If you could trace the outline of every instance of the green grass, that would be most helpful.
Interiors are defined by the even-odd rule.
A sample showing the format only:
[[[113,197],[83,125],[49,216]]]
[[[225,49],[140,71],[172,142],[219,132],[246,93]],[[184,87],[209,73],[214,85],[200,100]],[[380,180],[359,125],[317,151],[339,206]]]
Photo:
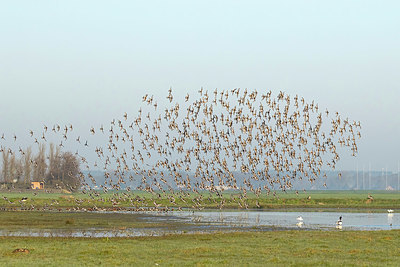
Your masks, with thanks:
[[[90,266],[101,265],[114,266],[118,265],[131,266],[191,266],[213,266],[217,265],[230,266],[314,266],[318,265],[331,266],[397,266],[400,261],[400,231],[396,230],[389,231],[289,231],[230,233],[179,235],[156,237],[126,238],[102,238],[98,239],[82,238],[50,238],[0,237],[0,265],[15,266]],[[11,253],[15,248],[29,248],[30,254]]]
[[[212,266],[216,265],[231,266],[313,266],[317,265],[330,266],[367,266],[371,265],[384,266],[397,266],[400,261],[400,230],[380,231],[310,231],[299,230],[291,231],[250,232],[230,233],[169,235],[157,237],[118,238],[0,237],[0,266],[93,266],[97,265],[112,266],[121,265],[128,266],[194,266]],[[0,230],[13,231],[35,229],[106,229],[158,227],[165,227],[169,229],[182,229],[178,222],[142,221],[138,214],[30,211],[0,211]],[[278,198],[265,197],[258,200],[263,208],[291,210],[298,208],[317,209],[342,208],[347,211],[351,208],[355,210],[400,208],[400,194],[396,192],[374,191],[311,191],[297,195],[293,193],[278,193]],[[76,206],[78,199],[81,206],[89,206],[95,204],[87,195],[75,193],[71,195],[39,193],[35,196],[31,193],[0,192],[0,197],[6,196],[10,201],[19,204],[10,204],[1,198],[0,207],[22,207],[18,200],[27,195],[29,200],[23,204],[27,207],[33,203],[38,207],[51,204],[53,208]],[[29,248],[29,254],[11,252],[17,248]],[[369,192],[373,195],[374,201],[369,204],[365,203]],[[251,207],[257,199],[250,195],[249,202]],[[210,202],[209,207],[216,207],[215,203]],[[228,199],[232,196],[225,193],[224,197]],[[102,195],[105,199],[111,195]],[[94,202],[100,207],[101,202]],[[306,196],[312,196],[309,201]],[[122,202],[121,206],[129,204]]]
[[[256,198],[255,195],[249,194],[247,202],[249,208],[257,208],[257,200],[261,209],[284,209],[288,210],[299,209],[312,209],[316,210],[325,209],[336,209],[373,210],[400,209],[400,193],[396,191],[327,191],[310,191],[299,193],[298,195],[293,192],[284,193],[279,191],[275,197],[263,194],[260,198]],[[129,196],[134,198],[138,196],[144,199],[144,201],[131,201],[127,198],[124,198],[123,192],[115,194],[109,193],[100,195],[103,201],[96,197],[92,199],[87,194],[77,193],[72,194],[50,193],[45,193],[39,190],[36,196],[33,192],[17,193],[19,192],[0,192],[0,208],[15,209],[21,209],[33,207],[40,209],[46,207],[49,209],[63,209],[76,207],[85,208],[97,207],[110,209],[113,207],[112,198],[117,199],[117,206],[124,208],[136,206],[140,207],[147,206],[152,207],[153,203],[152,196],[160,206],[178,206],[191,208],[194,204],[193,199],[199,195],[192,194],[184,197],[184,201],[180,200],[175,194],[176,204],[171,204],[164,194],[159,198],[148,193],[138,192],[131,193]],[[202,193],[203,200],[201,201],[203,208],[219,208],[221,198],[209,193]],[[239,209],[238,193],[224,192],[225,203],[224,208],[231,209]],[[372,194],[375,200],[368,202],[367,200],[368,194]],[[27,202],[20,202],[22,197],[28,197]],[[312,199],[306,199],[309,195]],[[8,201],[3,198],[6,197]]]

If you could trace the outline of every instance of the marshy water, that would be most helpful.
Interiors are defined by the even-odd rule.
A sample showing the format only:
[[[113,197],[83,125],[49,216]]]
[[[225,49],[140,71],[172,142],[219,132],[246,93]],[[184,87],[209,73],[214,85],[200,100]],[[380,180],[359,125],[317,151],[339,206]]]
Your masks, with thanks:
[[[257,227],[268,226],[291,228],[322,229],[335,229],[337,221],[341,215],[343,218],[343,229],[356,230],[379,230],[400,229],[400,219],[398,214],[394,213],[357,213],[323,212],[279,212],[248,211],[244,212],[196,212],[191,215],[185,215],[199,221],[212,222],[218,224],[233,226]],[[297,218],[301,216],[303,222],[302,227],[297,226]]]
[[[357,213],[323,212],[294,212],[250,211],[182,211],[180,212],[157,213],[151,212],[142,212],[138,218],[146,227],[140,228],[123,228],[103,229],[99,228],[77,229],[42,229],[12,230],[0,230],[0,236],[28,236],[51,237],[119,237],[150,236],[159,236],[169,234],[196,233],[230,232],[237,231],[275,231],[291,229],[312,230],[336,230],[336,223],[340,216],[342,216],[343,226],[342,230],[381,230],[400,229],[400,214],[396,213]],[[155,227],[151,224],[163,222],[163,226]],[[299,220],[303,223],[298,224]]]

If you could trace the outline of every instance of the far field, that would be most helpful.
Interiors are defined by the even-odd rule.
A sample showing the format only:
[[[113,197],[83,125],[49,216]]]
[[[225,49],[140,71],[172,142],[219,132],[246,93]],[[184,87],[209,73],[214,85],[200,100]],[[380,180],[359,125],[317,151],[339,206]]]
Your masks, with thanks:
[[[161,208],[166,206],[173,207],[192,208],[194,205],[193,199],[199,197],[199,195],[191,194],[184,196],[180,199],[178,194],[174,195],[176,203],[172,204],[167,198],[167,195],[161,195],[138,192],[129,193],[127,192],[102,193],[97,196],[92,198],[88,194],[78,193],[67,194],[57,193],[46,193],[42,191],[12,192],[4,191],[0,191],[0,209],[7,210],[34,209],[58,210],[75,208],[80,209],[103,208],[107,209],[120,208],[125,209],[129,208],[148,207],[154,206],[154,199]],[[386,211],[386,209],[400,209],[400,191],[327,191],[312,191],[302,192],[298,194],[294,192],[283,193],[277,191],[276,196],[263,194],[258,198],[254,195],[248,194],[247,207],[251,209],[263,209],[267,210],[274,209],[286,210],[307,209],[317,210],[348,209],[348,211],[368,210],[381,211]],[[225,201],[223,209],[245,209],[244,203],[238,199],[238,194],[225,191],[223,194]],[[202,193],[202,208],[209,208],[211,209],[220,208],[221,198],[214,194]],[[368,199],[369,194],[373,199]],[[22,198],[28,199],[22,202]]]

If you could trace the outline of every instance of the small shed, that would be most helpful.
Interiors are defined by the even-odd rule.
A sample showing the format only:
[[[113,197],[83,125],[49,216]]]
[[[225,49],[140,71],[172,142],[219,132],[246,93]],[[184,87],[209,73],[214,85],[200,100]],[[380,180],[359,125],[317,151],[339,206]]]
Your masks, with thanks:
[[[44,182],[31,182],[31,188],[34,189],[44,189]]]

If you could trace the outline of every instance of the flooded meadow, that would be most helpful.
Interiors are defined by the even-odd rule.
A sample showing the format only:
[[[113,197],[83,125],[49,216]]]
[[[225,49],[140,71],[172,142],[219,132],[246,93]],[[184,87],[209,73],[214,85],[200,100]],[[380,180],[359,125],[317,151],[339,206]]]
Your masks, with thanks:
[[[248,210],[250,211],[224,211],[207,210],[203,211],[177,211],[165,213],[147,212],[135,213],[127,211],[109,212],[92,212],[50,213],[54,218],[45,218],[46,222],[60,218],[60,225],[42,225],[40,221],[35,225],[26,225],[26,221],[21,227],[0,227],[0,236],[49,237],[90,237],[97,238],[120,237],[155,236],[175,234],[200,233],[231,232],[263,231],[300,230],[315,230],[338,231],[337,222],[342,217],[341,230],[351,230],[366,231],[400,229],[400,218],[398,213],[375,213],[311,212],[307,211],[297,212]],[[33,212],[13,212],[17,216],[29,215]]]

